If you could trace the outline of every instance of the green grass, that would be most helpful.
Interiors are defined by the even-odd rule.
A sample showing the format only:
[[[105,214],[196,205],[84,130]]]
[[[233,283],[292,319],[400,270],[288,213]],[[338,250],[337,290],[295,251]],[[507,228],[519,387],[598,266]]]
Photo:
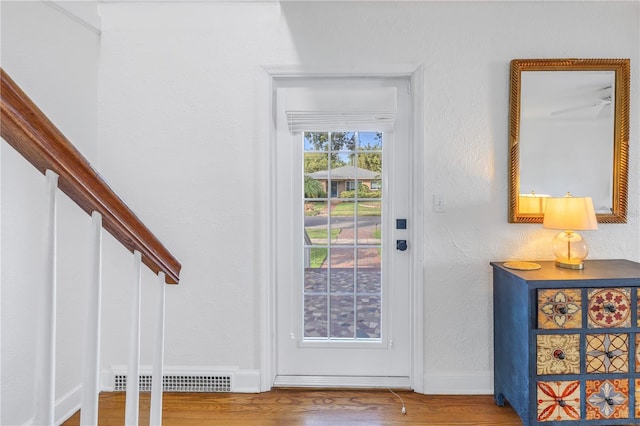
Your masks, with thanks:
[[[327,230],[326,226],[321,228],[307,228],[306,231],[309,238],[314,239],[327,239]],[[340,233],[341,229],[339,228],[332,228],[331,231],[331,240],[335,240]]]
[[[304,214],[306,216],[316,216],[326,209],[326,203],[322,201],[319,202],[307,201],[304,206],[305,207]]]
[[[360,202],[362,203],[358,203],[358,216],[381,216],[381,203],[364,203]],[[334,216],[353,216],[355,208],[355,203],[351,202],[345,202],[335,205],[331,213]]]
[[[325,260],[327,256],[328,252],[328,248],[314,248],[309,249],[310,263],[310,268],[317,268],[321,267]],[[310,239],[322,239],[326,243],[328,232],[326,227],[322,227],[318,228],[306,228],[306,232]],[[335,240],[342,230],[339,228],[335,228],[331,230],[331,240]]]
[[[324,262],[327,256],[328,250],[327,248],[310,248],[310,268],[320,268]]]

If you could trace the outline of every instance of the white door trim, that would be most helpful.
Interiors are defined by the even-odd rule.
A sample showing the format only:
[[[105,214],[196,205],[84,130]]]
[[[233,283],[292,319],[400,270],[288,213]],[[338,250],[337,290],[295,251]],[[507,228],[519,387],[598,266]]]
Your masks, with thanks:
[[[411,85],[412,121],[411,134],[411,173],[410,192],[413,201],[411,206],[412,222],[409,227],[410,241],[414,242],[411,251],[411,318],[410,322],[411,350],[411,363],[410,388],[421,394],[424,389],[423,374],[424,370],[423,277],[423,222],[424,194],[422,184],[423,180],[424,102],[423,66],[417,68],[400,67],[390,71],[348,73],[339,71],[333,72],[310,72],[294,67],[263,67],[263,73],[267,114],[268,119],[263,128],[263,134],[269,135],[259,158],[263,159],[261,181],[262,204],[264,213],[257,224],[261,230],[260,250],[261,254],[259,269],[261,273],[258,322],[260,326],[260,351],[261,391],[269,391],[275,383],[276,373],[276,320],[275,316],[276,288],[275,230],[276,216],[275,193],[276,172],[275,155],[276,137],[274,97],[275,79],[289,77],[294,78],[325,77],[410,77]]]
[[[411,216],[414,222],[410,228],[410,239],[415,242],[412,247],[411,269],[410,273],[411,287],[411,312],[412,366],[411,385],[415,392],[424,394],[424,294],[423,287],[424,283],[423,272],[424,258],[423,254],[424,242],[424,194],[424,153],[423,149],[425,141],[424,134],[424,66],[420,66],[411,73],[411,100],[412,104],[411,131],[411,154],[412,162],[411,166],[410,194],[414,201],[411,206]]]

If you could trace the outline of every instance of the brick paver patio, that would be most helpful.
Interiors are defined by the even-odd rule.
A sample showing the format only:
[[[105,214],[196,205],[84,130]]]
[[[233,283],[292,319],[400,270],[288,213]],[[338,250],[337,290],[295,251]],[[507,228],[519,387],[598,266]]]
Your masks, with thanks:
[[[305,268],[304,281],[304,337],[309,338],[334,338],[361,339],[380,338],[381,294],[381,272],[380,239],[373,236],[379,225],[358,226],[356,235],[353,222],[342,224],[336,223],[341,229],[336,238],[332,240],[330,254],[318,268]],[[326,244],[326,240],[312,240],[313,244]],[[360,245],[379,246],[377,247],[360,247]]]

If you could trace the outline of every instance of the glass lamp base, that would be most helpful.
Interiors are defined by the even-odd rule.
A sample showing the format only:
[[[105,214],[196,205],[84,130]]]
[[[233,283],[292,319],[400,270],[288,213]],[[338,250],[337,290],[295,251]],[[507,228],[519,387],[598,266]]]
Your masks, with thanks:
[[[555,264],[558,267],[569,269],[578,270],[584,269],[584,264],[582,260],[580,259],[556,259]]]
[[[556,260],[556,266],[563,268],[570,269],[579,270],[584,268],[583,260],[588,256],[588,248],[585,240],[578,233],[571,231],[564,231],[557,234],[553,240],[553,250]]]

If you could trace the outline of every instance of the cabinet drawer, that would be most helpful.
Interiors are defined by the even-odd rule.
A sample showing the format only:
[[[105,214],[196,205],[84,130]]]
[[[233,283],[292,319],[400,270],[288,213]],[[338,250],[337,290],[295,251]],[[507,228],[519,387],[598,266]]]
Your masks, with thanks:
[[[635,371],[639,373],[640,373],[640,333],[636,334],[636,338],[635,340],[636,344],[635,346],[636,350],[635,357]]]
[[[588,334],[586,337],[586,373],[629,373],[629,334]]]
[[[555,421],[580,420],[581,405],[581,401],[580,397],[581,393],[580,389],[581,385],[579,381],[550,381],[546,382],[540,381],[537,384],[537,422]]]
[[[635,379],[635,417],[636,419],[640,419],[640,379]]]
[[[588,290],[588,328],[612,328],[616,327],[623,328],[627,328],[631,326],[631,292],[629,288],[608,288],[600,289],[596,288]]]
[[[621,419],[629,419],[629,379],[589,380],[585,380],[586,418],[588,420]]]
[[[537,312],[539,329],[557,329],[582,328],[582,298],[580,289],[540,289],[538,292],[538,308]]]
[[[566,334],[542,335],[536,336],[537,342],[536,355],[537,353],[537,366],[536,364],[537,375],[572,374],[580,374],[580,336],[577,334]]]

